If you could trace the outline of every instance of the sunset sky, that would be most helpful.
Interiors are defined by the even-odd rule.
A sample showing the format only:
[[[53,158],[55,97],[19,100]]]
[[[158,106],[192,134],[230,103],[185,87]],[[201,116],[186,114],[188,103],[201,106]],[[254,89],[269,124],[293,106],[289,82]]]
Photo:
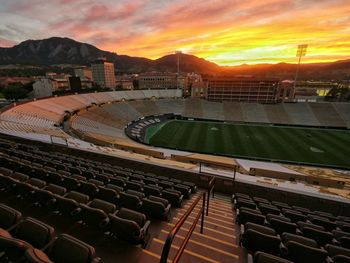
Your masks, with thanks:
[[[132,56],[140,56],[154,59],[178,50],[198,56],[222,65],[227,65],[288,62],[295,63],[297,60],[295,56],[297,44],[308,44],[309,46],[304,62],[332,61],[350,58],[350,0],[154,0],[101,0],[97,1],[85,0],[0,0],[0,46],[8,47],[27,39],[41,39],[53,36],[69,37],[78,41],[90,43],[101,49]]]

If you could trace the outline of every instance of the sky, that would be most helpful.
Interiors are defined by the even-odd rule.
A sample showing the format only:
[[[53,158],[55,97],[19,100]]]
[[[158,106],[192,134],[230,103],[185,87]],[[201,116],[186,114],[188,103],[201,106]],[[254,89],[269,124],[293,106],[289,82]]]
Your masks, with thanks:
[[[101,49],[123,54],[154,59],[179,51],[201,57],[221,65],[231,65],[286,62],[297,63],[296,51],[298,44],[308,44],[307,54],[302,61],[306,63],[335,61],[350,58],[350,0],[131,0],[4,0],[0,0],[0,46],[9,47],[28,39],[42,39],[54,36],[65,37],[92,44]]]

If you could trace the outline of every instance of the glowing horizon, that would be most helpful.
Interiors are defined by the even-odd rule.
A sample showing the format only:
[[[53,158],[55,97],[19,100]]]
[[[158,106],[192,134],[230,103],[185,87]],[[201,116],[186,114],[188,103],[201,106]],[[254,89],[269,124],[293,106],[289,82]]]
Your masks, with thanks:
[[[179,50],[185,53],[195,55],[223,66],[247,64],[251,65],[265,63],[297,63],[296,52],[298,44],[309,44],[307,55],[302,59],[303,63],[327,62],[350,59],[350,2],[346,0],[251,0],[247,1],[227,0],[213,0],[201,1],[197,0],[189,2],[185,0],[163,1],[135,0],[131,3],[125,0],[121,0],[116,3],[111,0],[92,1],[86,0],[29,0],[24,2],[19,0],[3,0],[0,11],[3,22],[0,26],[0,46],[11,46],[27,39],[40,39],[56,36],[69,37],[79,41],[92,44],[101,49],[127,55],[155,59]]]

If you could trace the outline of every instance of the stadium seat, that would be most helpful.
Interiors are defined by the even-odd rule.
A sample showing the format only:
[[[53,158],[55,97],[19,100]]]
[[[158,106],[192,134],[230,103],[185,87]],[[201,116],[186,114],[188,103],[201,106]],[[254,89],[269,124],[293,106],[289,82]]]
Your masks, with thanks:
[[[186,198],[189,198],[191,193],[191,188],[188,186],[187,186],[180,184],[175,184],[173,187],[175,190],[180,191],[182,195]]]
[[[109,228],[112,234],[116,237],[130,242],[136,244],[145,244],[147,240],[146,239],[148,233],[148,229],[151,221],[146,220],[146,216],[143,214],[126,208],[122,208],[115,215],[109,214],[110,222]]]
[[[294,263],[286,259],[273,255],[259,251],[254,254],[254,263]]]
[[[313,223],[317,225],[323,226],[327,231],[331,231],[337,227],[337,224],[335,222],[331,222],[328,218],[320,216],[314,215],[309,215],[309,220]]]
[[[154,185],[144,185],[143,189],[146,196],[152,195],[155,196],[161,196],[161,192],[162,188],[158,186]]]
[[[277,233],[281,235],[282,233],[286,232],[295,234],[296,232],[297,234],[297,225],[294,223],[288,222],[281,220],[273,218],[269,220],[269,223],[272,228],[276,230]]]
[[[323,231],[308,227],[304,227],[302,231],[305,237],[307,237],[316,240],[316,241],[320,246],[324,246],[324,245],[333,243],[333,238],[334,238],[332,233],[325,231]]]
[[[299,221],[298,223],[297,221],[297,224],[300,230],[303,230],[304,227],[308,227],[323,231],[325,231],[325,228],[322,226],[306,222]]]
[[[139,182],[135,181],[126,181],[126,188],[131,190],[140,191],[138,192],[143,192],[143,184]]]
[[[290,241],[295,241],[295,242],[303,244],[310,247],[318,248],[318,245],[316,241],[312,239],[304,237],[304,236],[293,234],[285,232],[281,236],[282,242],[285,244]]]
[[[272,214],[268,214],[266,215],[267,221],[270,221],[271,219],[275,219],[287,222],[291,222],[291,219],[284,216]]]
[[[280,211],[277,207],[263,203],[259,203],[259,209],[262,213],[263,214],[265,215],[270,214],[280,215]]]
[[[96,198],[104,200],[111,203],[115,204],[118,202],[119,196],[118,192],[113,189],[102,186],[100,186],[96,195],[95,196]]]
[[[55,233],[54,228],[42,222],[30,217],[27,217],[16,225],[10,232],[13,237],[27,242],[34,247],[38,249],[44,248],[53,238]]]
[[[281,241],[279,237],[272,235],[265,234],[258,231],[251,229],[249,229],[243,233],[240,243],[244,246],[244,247],[253,252],[260,251],[273,254],[273,255],[277,255],[280,254],[280,245]]]
[[[289,209],[291,209],[291,207],[286,203],[276,201],[272,201],[271,204],[279,208],[280,209],[284,208]]]
[[[145,177],[143,180],[144,183],[148,185],[157,185],[158,183],[158,179],[154,178]]]
[[[129,189],[126,191],[126,193],[134,195],[140,198],[141,199],[145,198],[145,194],[142,192],[137,191]]]
[[[1,262],[19,262],[23,261],[23,259],[27,250],[31,248],[31,247],[27,242],[17,239],[15,239],[9,236],[10,237],[1,236],[0,234],[0,249],[1,247],[0,253],[1,257],[0,258]]]
[[[255,203],[251,200],[241,198],[237,198],[235,204],[235,209],[238,209],[242,207],[248,207],[246,208],[256,209],[257,207]]]
[[[248,222],[250,222],[258,224],[263,225],[265,221],[265,216],[263,216],[263,215],[243,210],[237,215],[237,219],[236,220],[237,224],[245,224]]]
[[[90,197],[94,197],[99,190],[99,188],[94,184],[90,182],[84,181],[80,181],[80,184],[79,189],[76,190],[79,191],[79,192],[87,195]]]
[[[0,204],[0,228],[7,230],[11,228],[13,226],[22,218],[22,214],[18,211],[10,207],[3,204]]]
[[[330,244],[327,244],[325,247],[325,248],[328,252],[329,256],[332,258],[339,255],[343,255],[349,257],[350,257],[350,249],[345,248],[338,246]]]
[[[69,235],[65,234],[61,234],[48,248],[45,252],[50,260],[56,263],[97,263],[101,260],[96,255],[95,249],[91,246]],[[42,260],[47,260],[46,258]]]
[[[289,210],[290,209],[282,209],[282,212],[284,216],[289,218],[291,219],[293,223],[297,223],[299,221],[304,221],[304,222],[308,220],[307,216],[302,214],[301,212]]]
[[[262,225],[249,222],[244,225],[243,234],[244,236],[244,232],[248,230],[248,229],[252,229],[261,233],[263,233],[269,235],[274,235],[274,237],[277,233],[273,228]]]
[[[318,248],[306,246],[306,245],[293,241],[288,241],[285,245],[287,249],[287,252],[286,257],[291,260],[300,263],[308,263],[312,262],[325,263],[328,255],[327,251]]]
[[[162,191],[162,196],[160,197],[167,199],[172,206],[177,207],[181,207],[183,198],[183,195],[178,191],[170,189],[166,189]]]
[[[119,201],[119,205],[122,207],[128,208],[136,210],[140,209],[142,205],[142,201],[141,200],[138,196],[131,194],[126,193],[121,191]]]
[[[168,200],[158,197],[150,195],[148,198],[145,198],[141,201],[143,202],[142,207],[142,212],[148,216],[151,217],[163,220],[167,220],[170,210],[171,205],[168,201]]]
[[[88,205],[93,208],[101,209],[102,210],[106,213],[108,214],[112,214],[116,212],[116,205],[112,203],[108,202],[104,200],[98,199],[93,199]]]
[[[92,207],[88,205],[82,204],[80,204],[80,211],[79,216],[83,223],[91,227],[94,227],[100,229],[105,229],[107,226],[109,222],[108,214],[104,211],[98,208]]]

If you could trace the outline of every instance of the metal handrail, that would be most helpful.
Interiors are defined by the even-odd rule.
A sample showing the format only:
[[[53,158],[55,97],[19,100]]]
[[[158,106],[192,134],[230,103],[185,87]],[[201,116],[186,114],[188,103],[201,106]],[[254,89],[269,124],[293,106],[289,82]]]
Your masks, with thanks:
[[[175,225],[169,233],[163,248],[160,263],[167,263],[167,261],[172,243],[177,233],[188,217],[192,212],[200,200],[203,199],[202,207],[200,209],[195,219],[187,233],[174,258],[172,261],[173,263],[177,263],[179,260],[192,234],[199,220],[200,216],[202,217],[201,222],[200,234],[201,233],[203,233],[204,219],[205,206],[206,194],[204,191],[203,194],[198,197],[192,204],[191,206]]]
[[[210,181],[209,180],[208,187],[207,201],[206,208],[206,216],[208,216],[209,212],[209,202],[211,192],[212,194],[213,199],[214,197],[214,190],[216,178],[214,175]]]

